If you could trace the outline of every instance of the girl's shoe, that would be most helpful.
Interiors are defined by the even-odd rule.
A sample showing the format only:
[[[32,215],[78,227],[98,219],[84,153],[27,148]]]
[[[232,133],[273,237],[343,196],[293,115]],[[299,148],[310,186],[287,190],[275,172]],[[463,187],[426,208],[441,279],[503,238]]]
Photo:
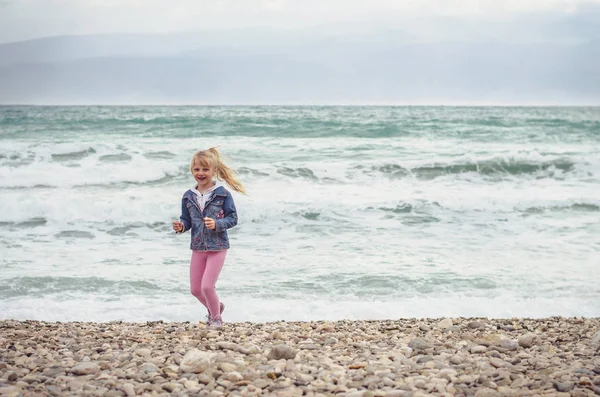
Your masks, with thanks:
[[[225,306],[223,302],[220,302],[220,314],[222,314],[225,308]],[[206,324],[209,325],[210,325],[210,311],[207,315],[206,320]]]
[[[218,319],[214,320],[209,320],[208,325],[209,327],[218,328],[222,327],[223,325],[222,320]]]

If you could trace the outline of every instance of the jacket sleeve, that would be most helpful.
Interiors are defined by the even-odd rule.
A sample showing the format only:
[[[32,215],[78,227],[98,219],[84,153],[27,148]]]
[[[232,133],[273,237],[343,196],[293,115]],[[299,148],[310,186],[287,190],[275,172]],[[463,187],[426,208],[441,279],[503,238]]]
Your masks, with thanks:
[[[237,213],[234,201],[232,197],[231,193],[228,193],[224,200],[223,207],[224,217],[221,219],[216,219],[216,227],[215,231],[222,232],[237,225],[238,218],[237,217]]]
[[[183,231],[180,233],[183,233],[191,228],[191,223],[192,225],[190,214],[186,204],[186,199],[182,197],[181,204],[182,207],[181,212],[180,221],[183,223],[184,227]]]

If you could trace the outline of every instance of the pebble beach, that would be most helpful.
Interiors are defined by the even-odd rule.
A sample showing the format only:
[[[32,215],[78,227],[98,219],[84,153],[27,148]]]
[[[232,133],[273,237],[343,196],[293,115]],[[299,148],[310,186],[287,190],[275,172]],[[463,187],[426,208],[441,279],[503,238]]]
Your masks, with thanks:
[[[373,321],[230,323],[221,328],[207,328],[203,323],[159,322],[133,323],[121,322],[99,323],[71,322],[67,323],[6,320],[0,321],[0,395],[5,396],[255,396],[346,396],[350,397],[419,396],[600,396],[600,318],[575,318],[553,317],[540,319],[521,319],[450,318]]]

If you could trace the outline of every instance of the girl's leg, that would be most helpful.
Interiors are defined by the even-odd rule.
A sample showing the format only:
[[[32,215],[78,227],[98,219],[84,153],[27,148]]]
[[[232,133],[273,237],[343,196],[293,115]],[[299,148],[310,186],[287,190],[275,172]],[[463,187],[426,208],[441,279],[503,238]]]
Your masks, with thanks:
[[[209,252],[206,262],[206,269],[202,278],[201,289],[203,295],[210,314],[211,314],[211,320],[221,320],[220,311],[220,304],[218,296],[215,289],[217,279],[223,267],[226,258],[227,250],[222,251],[217,251]]]
[[[208,252],[196,251],[192,251],[192,255],[190,265],[190,284],[191,294],[194,296],[208,309],[207,303],[204,297],[202,290],[202,284],[206,271],[207,264]]]

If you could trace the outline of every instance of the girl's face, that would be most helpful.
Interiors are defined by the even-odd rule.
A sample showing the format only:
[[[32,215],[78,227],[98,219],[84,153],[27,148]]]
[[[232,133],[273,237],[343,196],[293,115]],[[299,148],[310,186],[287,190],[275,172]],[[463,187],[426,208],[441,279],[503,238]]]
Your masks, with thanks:
[[[210,167],[205,164],[201,164],[197,161],[196,161],[191,171],[198,185],[197,189],[201,191],[205,190],[213,185],[213,178],[215,174],[215,169]]]

